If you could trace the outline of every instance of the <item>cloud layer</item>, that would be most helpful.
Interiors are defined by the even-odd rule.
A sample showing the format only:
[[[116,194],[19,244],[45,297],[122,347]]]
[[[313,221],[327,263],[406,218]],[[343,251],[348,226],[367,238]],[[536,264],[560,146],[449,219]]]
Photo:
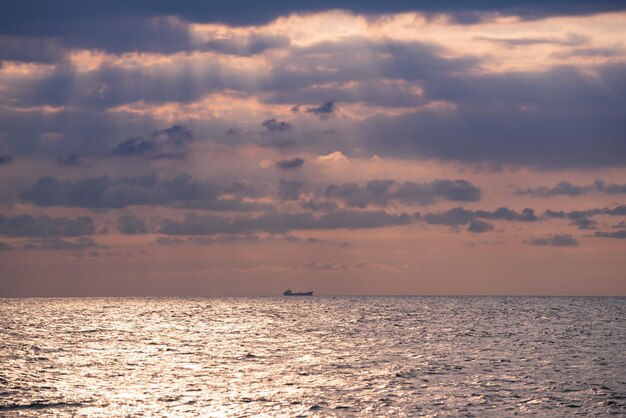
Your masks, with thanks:
[[[188,277],[206,284],[206,294],[238,294],[238,290],[290,286],[293,279],[308,287],[317,276],[353,278],[352,287],[379,293],[465,293],[467,289],[532,294],[564,288],[563,283],[581,285],[587,293],[626,294],[622,248],[626,218],[626,45],[626,5],[611,1],[500,2],[373,1],[235,2],[180,2],[136,0],[101,3],[65,0],[51,4],[26,0],[0,6],[0,232],[1,294],[10,294],[33,277],[53,276],[54,281],[80,274],[113,276],[117,282],[150,289],[165,277]],[[314,282],[342,292],[343,281]]]

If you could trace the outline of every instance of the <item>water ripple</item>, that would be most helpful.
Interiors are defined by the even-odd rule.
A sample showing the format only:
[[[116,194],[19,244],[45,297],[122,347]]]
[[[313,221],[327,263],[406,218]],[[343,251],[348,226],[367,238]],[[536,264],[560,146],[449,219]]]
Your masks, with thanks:
[[[622,323],[626,313],[626,298],[398,297],[376,298],[312,298],[296,299],[277,298],[99,299],[1,299],[0,313],[3,322],[0,337],[0,416],[251,416],[507,416],[533,414],[541,416],[626,416],[626,330]]]

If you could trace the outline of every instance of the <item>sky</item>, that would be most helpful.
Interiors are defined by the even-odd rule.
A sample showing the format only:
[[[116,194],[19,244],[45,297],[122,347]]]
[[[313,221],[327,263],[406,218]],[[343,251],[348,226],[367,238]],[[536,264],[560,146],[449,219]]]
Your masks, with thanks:
[[[615,1],[300,1],[154,1],[0,0],[0,297],[77,296],[183,296],[278,295],[288,287],[324,295],[626,295],[626,3]]]

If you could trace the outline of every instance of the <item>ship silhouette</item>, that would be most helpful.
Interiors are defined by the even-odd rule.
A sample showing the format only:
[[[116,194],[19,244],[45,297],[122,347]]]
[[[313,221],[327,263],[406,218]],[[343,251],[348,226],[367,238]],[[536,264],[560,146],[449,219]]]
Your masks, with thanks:
[[[313,295],[313,291],[303,292],[294,292],[290,290],[292,289],[288,289],[282,293],[285,296],[311,296]]]

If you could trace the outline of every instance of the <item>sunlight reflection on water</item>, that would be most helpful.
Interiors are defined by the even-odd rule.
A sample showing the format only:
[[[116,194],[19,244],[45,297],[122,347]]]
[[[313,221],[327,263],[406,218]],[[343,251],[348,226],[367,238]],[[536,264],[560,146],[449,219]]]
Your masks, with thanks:
[[[0,314],[3,324],[0,336],[0,416],[175,416],[318,415],[435,416],[537,414],[544,416],[626,414],[626,333],[623,320],[626,313],[626,298],[394,297],[362,298],[312,298],[104,299],[0,299]]]

